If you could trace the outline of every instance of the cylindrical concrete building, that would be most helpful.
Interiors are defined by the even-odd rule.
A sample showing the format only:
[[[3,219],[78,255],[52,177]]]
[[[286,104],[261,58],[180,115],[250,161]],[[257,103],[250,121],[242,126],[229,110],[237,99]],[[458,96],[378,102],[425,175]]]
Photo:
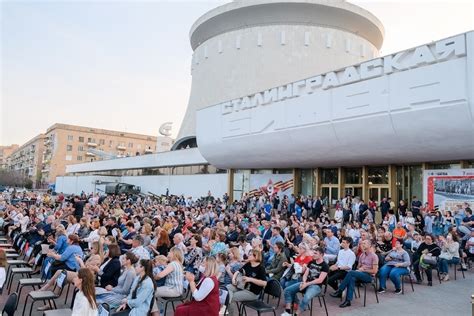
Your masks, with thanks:
[[[219,7],[205,14],[195,22],[190,31],[191,44],[194,51],[191,72],[193,78],[188,107],[174,148],[195,146],[196,110],[228,100],[245,96],[273,87],[357,63],[377,57],[383,42],[384,30],[380,21],[368,11],[345,1],[303,0],[256,0],[254,1],[236,1]]]

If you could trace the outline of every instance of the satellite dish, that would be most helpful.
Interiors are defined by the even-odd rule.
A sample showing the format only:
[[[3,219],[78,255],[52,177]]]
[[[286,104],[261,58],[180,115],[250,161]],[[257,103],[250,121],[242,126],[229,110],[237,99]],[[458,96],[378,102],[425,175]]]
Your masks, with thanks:
[[[163,136],[167,136],[167,137],[171,136],[172,124],[172,122],[166,122],[162,124],[159,129],[159,133]]]

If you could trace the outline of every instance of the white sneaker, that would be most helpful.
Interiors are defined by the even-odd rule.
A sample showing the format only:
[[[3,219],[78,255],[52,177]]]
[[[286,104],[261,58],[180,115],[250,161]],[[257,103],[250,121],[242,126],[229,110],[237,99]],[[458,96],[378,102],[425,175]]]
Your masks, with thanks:
[[[285,311],[285,312],[280,315],[282,316],[292,316],[292,314],[288,313]]]

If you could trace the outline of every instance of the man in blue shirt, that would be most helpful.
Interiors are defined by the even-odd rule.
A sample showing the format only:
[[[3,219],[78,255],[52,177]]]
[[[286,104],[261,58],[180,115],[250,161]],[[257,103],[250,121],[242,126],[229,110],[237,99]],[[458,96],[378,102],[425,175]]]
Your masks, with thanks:
[[[269,264],[272,261],[275,254],[274,249],[274,247],[278,241],[279,242],[284,243],[285,241],[281,235],[281,228],[275,225],[272,229],[272,234],[271,238],[267,241],[267,243],[269,247],[269,251],[265,256],[265,264]]]
[[[330,229],[326,229],[326,236],[324,239],[325,248],[324,261],[327,263],[336,259],[337,256],[340,249],[340,243],[338,239],[334,235],[333,231]]]

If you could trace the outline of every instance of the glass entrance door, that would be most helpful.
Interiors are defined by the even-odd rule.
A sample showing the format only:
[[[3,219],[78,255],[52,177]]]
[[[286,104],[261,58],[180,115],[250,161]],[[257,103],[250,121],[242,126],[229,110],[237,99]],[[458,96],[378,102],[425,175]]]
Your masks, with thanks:
[[[338,188],[337,186],[328,187],[330,186],[326,186],[321,188],[321,198],[326,205],[330,207],[334,207],[336,203],[336,201],[339,199]]]
[[[390,195],[389,189],[388,187],[380,186],[373,186],[369,187],[369,198],[370,198],[377,202],[378,205],[384,197],[387,197],[387,199]]]
[[[363,190],[362,186],[346,186],[345,189],[345,195],[350,195],[353,197],[357,197],[362,198]]]

